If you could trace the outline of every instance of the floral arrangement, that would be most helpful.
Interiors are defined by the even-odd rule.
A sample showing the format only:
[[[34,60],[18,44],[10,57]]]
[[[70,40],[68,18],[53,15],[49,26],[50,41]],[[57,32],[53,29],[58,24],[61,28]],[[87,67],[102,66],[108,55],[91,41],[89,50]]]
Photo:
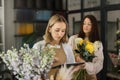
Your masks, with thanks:
[[[94,54],[95,48],[93,43],[87,40],[83,40],[82,38],[78,38],[74,41],[76,42],[76,47],[75,52],[80,54],[81,59],[82,58],[86,61],[90,61],[90,63],[95,56]]]
[[[75,51],[78,55],[79,54],[80,57],[87,62],[92,62],[93,58],[95,58],[95,56],[94,52],[98,50],[100,46],[100,42],[98,41],[96,41],[93,43],[87,40],[83,40],[82,38],[77,38],[75,39],[76,47]],[[85,80],[86,70],[82,69],[75,75],[77,75],[75,79],[76,80]]]
[[[120,30],[119,28],[116,32],[117,40],[115,41],[117,50],[118,55],[117,56],[117,61],[116,59],[117,63],[118,64],[114,63],[115,64],[117,64],[113,66],[116,68],[118,68],[118,72],[120,72],[120,68],[119,70],[120,64]],[[110,57],[111,57],[111,56],[110,55]],[[112,61],[112,58],[111,59]]]
[[[115,42],[117,47],[119,47],[120,45],[120,38],[119,40],[120,36],[120,30],[117,30],[116,32],[117,40]]]
[[[2,58],[9,70],[13,71],[13,74],[17,76],[15,77],[19,80],[41,80],[41,78],[46,77],[46,75],[50,69],[53,62],[53,59],[55,58],[53,58],[55,54],[54,47],[51,47],[47,46],[44,48],[40,50],[35,49],[31,48],[28,48],[30,47],[26,44],[24,44],[23,48],[22,46],[20,50],[16,50],[18,49],[12,47],[12,50],[8,50],[6,53],[4,52],[1,53],[0,56]]]

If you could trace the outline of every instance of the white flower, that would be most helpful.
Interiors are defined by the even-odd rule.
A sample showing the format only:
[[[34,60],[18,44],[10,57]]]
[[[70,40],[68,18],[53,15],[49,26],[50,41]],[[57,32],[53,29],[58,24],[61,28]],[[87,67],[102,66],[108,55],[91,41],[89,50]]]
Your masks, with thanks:
[[[75,41],[75,49],[77,49],[77,45],[79,44],[81,40],[84,40],[81,38],[76,38]]]
[[[101,42],[99,41],[95,41],[94,44],[94,51],[98,51],[100,47]]]
[[[82,40],[84,39],[80,38],[76,38],[75,40],[75,44],[79,44],[81,39]]]
[[[45,73],[44,74],[46,75],[50,69],[54,59],[54,55],[55,55],[54,49],[53,47],[51,48],[47,46],[45,48],[41,49],[40,50],[31,48],[31,50],[27,44],[24,44],[24,47],[21,47],[20,50],[15,49],[17,48],[12,48],[12,50],[8,50],[7,53],[2,52],[0,55],[0,56],[6,64],[8,67],[8,69],[12,70],[15,75],[17,75],[16,78],[18,78],[20,80],[39,80],[37,79],[41,78],[41,74]]]

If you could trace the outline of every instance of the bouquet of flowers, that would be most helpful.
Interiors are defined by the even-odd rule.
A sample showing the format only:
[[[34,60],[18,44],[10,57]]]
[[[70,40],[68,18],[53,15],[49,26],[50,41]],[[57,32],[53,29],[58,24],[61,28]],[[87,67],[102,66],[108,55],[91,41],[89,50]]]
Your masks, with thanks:
[[[15,49],[17,48],[12,48],[12,50],[8,50],[6,53],[4,52],[1,53],[0,56],[2,58],[9,70],[13,71],[13,74],[17,76],[15,77],[19,80],[41,80],[41,79],[43,76],[46,77],[46,75],[51,68],[51,66],[53,62],[54,56],[55,54],[54,47],[51,47],[47,46],[44,48],[40,50],[31,48],[28,48],[30,47],[26,44],[24,44],[23,48],[22,46],[20,50]]]
[[[76,47],[75,52],[80,54],[80,57],[84,59],[86,61],[90,61],[90,63],[95,56],[94,53],[94,48],[95,48],[93,43],[90,42],[86,40],[84,40],[81,38],[77,38],[75,42],[76,42],[77,49]]]
[[[93,58],[95,57],[94,52],[98,50],[99,48],[99,43],[101,42],[97,41],[96,41],[93,43],[87,40],[83,40],[82,38],[77,38],[75,39],[76,47],[75,52],[80,55],[78,56],[80,57],[87,62],[92,62]],[[86,70],[81,69],[77,75],[76,80],[85,80],[85,77],[84,77],[86,73]]]

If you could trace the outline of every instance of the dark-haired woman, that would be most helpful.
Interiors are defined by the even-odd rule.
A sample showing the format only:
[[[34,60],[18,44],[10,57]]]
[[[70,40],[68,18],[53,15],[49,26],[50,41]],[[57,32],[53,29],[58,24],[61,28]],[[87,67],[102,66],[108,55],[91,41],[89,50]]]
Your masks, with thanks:
[[[82,68],[86,70],[87,74],[86,76],[86,80],[97,80],[96,74],[100,72],[102,70],[103,66],[103,62],[104,58],[103,53],[103,48],[102,44],[100,40],[98,26],[96,18],[92,15],[86,15],[83,19],[83,20],[81,24],[79,34],[74,35],[69,38],[69,42],[68,43],[72,46],[73,50],[76,48],[75,39],[78,38],[82,38],[83,40],[87,40],[93,43],[96,41],[99,41],[99,45],[98,43],[99,48],[98,50],[94,52],[94,53],[96,57],[94,58],[93,58],[92,62],[87,62],[80,57],[78,56],[76,56],[76,60],[77,62],[81,62],[84,61],[85,63],[86,64],[81,66],[83,67]],[[79,68],[77,69],[79,70],[81,69],[81,67]]]

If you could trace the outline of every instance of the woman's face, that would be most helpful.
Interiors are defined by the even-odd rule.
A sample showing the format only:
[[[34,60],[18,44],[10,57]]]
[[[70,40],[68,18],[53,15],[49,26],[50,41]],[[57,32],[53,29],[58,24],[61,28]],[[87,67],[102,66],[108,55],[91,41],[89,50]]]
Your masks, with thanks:
[[[85,18],[84,22],[83,23],[83,31],[85,34],[89,34],[90,33],[92,28],[92,24],[89,18]]]
[[[59,43],[61,39],[62,39],[65,34],[66,30],[66,24],[63,22],[58,22],[54,24],[49,30],[49,32],[50,32],[53,39],[55,41]]]

